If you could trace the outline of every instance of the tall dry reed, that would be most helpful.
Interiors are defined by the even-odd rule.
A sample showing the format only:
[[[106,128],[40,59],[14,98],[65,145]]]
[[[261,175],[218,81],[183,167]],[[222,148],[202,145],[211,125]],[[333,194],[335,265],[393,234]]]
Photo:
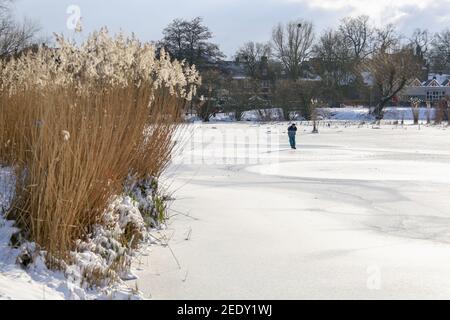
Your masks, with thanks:
[[[64,257],[73,247],[75,240],[85,238],[90,231],[90,227],[100,222],[111,197],[122,192],[127,177],[131,174],[140,179],[150,175],[158,176],[169,160],[173,145],[171,138],[177,127],[180,102],[160,89],[149,106],[150,98],[154,93],[148,85],[143,87],[111,88],[92,95],[78,95],[74,88],[49,88],[42,91],[31,90],[9,99],[1,99],[2,123],[10,123],[7,134],[2,136],[3,144],[8,146],[1,151],[8,162],[13,163],[19,176],[15,199],[10,217],[15,219],[26,232],[27,236],[55,256]]]
[[[91,36],[81,48],[58,38],[60,48],[52,51],[44,49],[1,65],[0,116],[0,161],[15,168],[17,179],[15,198],[8,216],[16,220],[26,238],[35,242],[53,257],[67,259],[77,240],[86,238],[95,224],[101,224],[106,210],[113,196],[120,194],[129,178],[144,179],[150,176],[159,176],[169,162],[175,145],[172,138],[179,126],[184,102],[194,93],[198,75],[195,70],[173,61],[164,53],[156,60],[153,46],[140,44],[136,39],[111,38],[105,30]]]

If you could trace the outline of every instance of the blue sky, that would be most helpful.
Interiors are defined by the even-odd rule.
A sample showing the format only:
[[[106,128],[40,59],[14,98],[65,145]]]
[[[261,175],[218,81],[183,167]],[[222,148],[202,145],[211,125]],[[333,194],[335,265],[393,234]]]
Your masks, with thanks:
[[[272,27],[279,22],[284,22],[295,19],[307,19],[313,21],[317,31],[336,26],[342,18],[348,15],[366,14],[370,16],[375,24],[395,23],[400,31],[406,34],[419,27],[435,32],[450,26],[450,0],[298,0],[186,0],[182,1],[172,0],[40,0],[16,0],[15,13],[19,18],[26,17],[39,21],[45,35],[51,36],[53,32],[74,34],[65,26],[68,18],[67,9],[70,5],[77,5],[81,10],[84,31],[84,35],[105,25],[113,31],[135,32],[143,40],[157,40],[161,38],[163,28],[176,17],[190,18],[201,16],[214,34],[214,40],[229,57],[246,41],[269,41]]]

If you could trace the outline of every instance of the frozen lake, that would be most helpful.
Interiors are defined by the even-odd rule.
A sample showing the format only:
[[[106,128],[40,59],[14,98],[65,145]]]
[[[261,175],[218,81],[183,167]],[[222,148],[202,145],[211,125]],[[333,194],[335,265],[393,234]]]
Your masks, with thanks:
[[[245,124],[207,124],[189,127],[183,134],[185,145],[164,179],[176,199],[171,208],[172,217],[166,230],[155,235],[168,241],[168,247],[153,247],[150,255],[139,258],[136,264],[139,289],[152,299],[293,299],[450,298],[450,128],[440,127],[395,126],[385,125],[375,129],[370,125],[334,125],[320,128],[320,135],[310,134],[311,127],[299,126],[298,150],[290,150],[286,132],[288,123],[254,125]]]

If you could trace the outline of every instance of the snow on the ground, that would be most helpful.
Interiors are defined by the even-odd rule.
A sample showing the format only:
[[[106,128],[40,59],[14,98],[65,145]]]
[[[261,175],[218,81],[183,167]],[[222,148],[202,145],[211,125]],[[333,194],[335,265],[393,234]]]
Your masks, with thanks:
[[[26,272],[16,265],[16,259],[20,252],[16,249],[12,249],[9,245],[10,238],[16,230],[13,226],[13,222],[4,220],[2,212],[8,208],[13,195],[14,177],[10,168],[0,168],[0,299],[63,299],[63,293],[57,291],[54,287],[58,285],[58,280],[53,281],[49,281],[51,278],[46,274],[44,269],[37,272],[41,281],[33,278],[31,274]]]
[[[298,150],[289,149],[286,131],[288,123],[270,124],[242,124],[208,124],[193,126],[192,141],[186,145],[184,151],[165,178],[175,191],[176,200],[171,210],[172,218],[167,230],[157,236],[167,241],[167,247],[154,247],[150,259],[142,259],[137,262],[139,288],[149,297],[156,299],[319,299],[450,298],[450,128],[442,126],[351,125],[335,123],[320,127],[320,134],[311,134],[311,127],[299,126]],[[265,147],[269,140],[279,142],[269,148]],[[260,139],[245,139],[246,134],[256,136]]]
[[[23,250],[29,248],[34,253],[34,244],[26,243],[20,248],[13,248],[9,245],[11,237],[17,231],[12,221],[6,221],[3,215],[4,211],[9,208],[14,188],[14,177],[11,168],[0,168],[0,299],[25,300],[59,300],[63,299],[76,300],[109,299],[142,299],[141,295],[136,288],[123,281],[119,281],[94,290],[87,287],[82,280],[83,268],[100,267],[108,268],[107,259],[114,259],[114,251],[104,247],[111,241],[114,241],[104,228],[96,228],[98,235],[89,242],[81,244],[87,249],[73,254],[76,261],[75,265],[68,266],[64,273],[50,270],[46,267],[44,259],[41,255],[36,255],[32,264],[25,270],[17,263],[17,259]],[[125,226],[130,219],[134,222],[142,220],[137,203],[133,203],[129,197],[119,197],[111,205],[122,213],[118,216],[113,218],[119,219],[118,226]],[[147,248],[142,248],[139,254],[145,256]],[[98,250],[103,250],[102,255],[106,260],[101,259]]]
[[[374,117],[370,113],[370,109],[362,107],[346,107],[342,108],[319,108],[319,114],[322,119],[329,120],[359,121],[367,121],[374,120]],[[400,121],[413,121],[413,113],[411,107],[386,107],[383,120]],[[435,112],[434,108],[426,109],[428,108],[420,108],[419,113],[419,119],[422,121],[426,121],[429,113],[430,119],[434,119]]]
[[[271,108],[269,109],[265,109],[251,110],[243,112],[241,116],[241,120],[244,121],[277,121],[282,120],[284,116],[283,114],[283,110],[280,108]]]
[[[376,118],[370,114],[370,109],[366,107],[343,107],[341,108],[318,108],[318,116],[323,120],[359,121],[372,121]],[[282,110],[278,108],[273,108],[271,109],[251,110],[243,112],[241,119],[243,121],[281,121],[284,117]],[[409,107],[386,107],[385,109],[384,120],[391,121],[413,121],[413,116],[412,109]],[[210,117],[210,122],[231,122],[235,120],[234,113],[218,113]],[[434,119],[435,109],[420,108],[419,113],[419,119],[422,121],[427,121],[429,113],[430,119]],[[290,117],[297,121],[302,120],[301,114],[298,112],[291,112]],[[201,120],[191,116],[186,117],[186,121],[191,122]]]
[[[319,119],[326,120],[355,121],[371,121],[376,120],[374,116],[370,114],[370,109],[366,107],[344,107],[340,108],[318,108]],[[383,119],[386,121],[402,121],[409,122],[413,120],[413,113],[411,107],[386,107],[384,110],[384,115]],[[429,118],[433,121],[435,114],[435,108],[419,108],[419,120],[423,122]]]
[[[213,122],[231,122],[236,120],[235,117],[234,113],[215,113],[210,117],[210,121]]]

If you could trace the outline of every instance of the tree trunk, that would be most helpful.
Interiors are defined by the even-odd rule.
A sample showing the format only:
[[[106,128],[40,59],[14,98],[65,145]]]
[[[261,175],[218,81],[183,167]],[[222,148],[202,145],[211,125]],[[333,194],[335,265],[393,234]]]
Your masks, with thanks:
[[[386,105],[386,102],[380,102],[374,109],[372,112],[372,113],[377,121],[381,121],[383,119],[384,115],[384,109]]]
[[[384,110],[389,101],[391,100],[394,95],[381,99],[381,100],[377,105],[372,112],[372,113],[377,121],[381,121],[383,119],[384,115]]]
[[[413,107],[412,110],[413,117],[414,123],[414,125],[418,125],[419,123],[420,108]]]

